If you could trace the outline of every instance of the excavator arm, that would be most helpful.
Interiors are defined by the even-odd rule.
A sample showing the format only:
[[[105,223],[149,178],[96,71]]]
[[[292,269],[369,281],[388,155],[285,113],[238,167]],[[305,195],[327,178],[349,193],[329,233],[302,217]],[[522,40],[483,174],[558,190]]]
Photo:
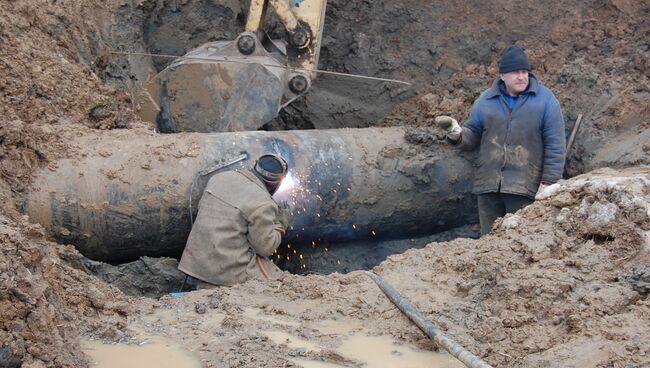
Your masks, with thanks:
[[[290,67],[306,70],[316,69],[318,60],[326,6],[326,0],[253,0],[250,7],[250,11],[245,30],[252,33],[259,33],[265,10],[270,4],[287,30],[290,55],[287,60]]]
[[[232,41],[218,41],[205,44],[191,51],[173,62],[148,82],[137,95],[140,116],[146,121],[155,121],[162,132],[214,132],[256,130],[277,116],[279,110],[307,91],[316,75],[313,71],[317,66],[325,12],[326,0],[252,0],[250,6],[244,32]],[[287,37],[283,40],[271,40],[261,27],[268,8],[273,10],[285,27]]]

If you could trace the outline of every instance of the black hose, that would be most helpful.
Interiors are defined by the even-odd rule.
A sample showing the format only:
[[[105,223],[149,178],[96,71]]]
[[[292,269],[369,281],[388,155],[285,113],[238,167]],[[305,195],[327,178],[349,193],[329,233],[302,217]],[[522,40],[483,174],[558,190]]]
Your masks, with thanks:
[[[371,271],[364,271],[379,287],[389,299],[394,304],[429,337],[439,346],[443,348],[467,366],[471,368],[493,368],[463,347],[440,332],[440,329],[429,320],[393,287]]]

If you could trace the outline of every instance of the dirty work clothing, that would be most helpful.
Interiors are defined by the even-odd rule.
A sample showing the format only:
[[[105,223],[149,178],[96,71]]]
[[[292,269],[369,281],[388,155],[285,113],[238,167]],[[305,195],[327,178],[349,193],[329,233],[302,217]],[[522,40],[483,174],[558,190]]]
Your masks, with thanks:
[[[509,213],[513,213],[525,207],[533,202],[533,199],[526,196],[522,196],[518,195],[501,193],[487,193],[478,195],[478,205],[479,217],[481,236],[490,232],[494,222],[498,217],[502,217]]]
[[[518,96],[511,96],[507,94],[503,95],[503,96],[510,110],[513,110],[518,100]]]
[[[483,92],[474,104],[468,119],[464,124],[459,145],[461,149],[468,150],[480,147],[478,158],[478,167],[474,180],[473,194],[496,193],[497,192],[522,195],[533,199],[541,181],[550,184],[554,183],[562,177],[565,160],[565,143],[564,122],[559,102],[550,90],[537,81],[536,77],[530,72],[528,89],[518,96],[511,110],[505,98],[505,84],[498,78],[490,88]]]
[[[263,264],[268,274],[273,278],[278,278],[282,273],[268,258],[277,248],[281,241],[281,234],[284,230],[277,220],[278,207],[261,180],[251,172],[235,170],[216,174],[209,180],[199,204],[198,214],[189,236],[178,268],[183,272],[195,278],[216,285],[232,285],[245,282],[249,278],[264,278],[256,262],[256,254],[263,257]]]

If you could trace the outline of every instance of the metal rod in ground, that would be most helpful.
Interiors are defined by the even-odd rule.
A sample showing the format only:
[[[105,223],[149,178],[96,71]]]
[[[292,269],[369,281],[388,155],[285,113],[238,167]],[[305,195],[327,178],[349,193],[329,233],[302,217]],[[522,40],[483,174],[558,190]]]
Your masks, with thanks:
[[[365,271],[368,276],[373,280],[390,300],[394,304],[429,337],[439,346],[443,348],[467,366],[471,368],[492,368],[492,367],[454,341],[442,334],[439,328],[430,321],[393,287],[371,271]]]
[[[571,149],[577,135],[577,133],[579,129],[583,115],[579,114],[573,127],[568,141],[566,150],[567,154],[568,154]]]

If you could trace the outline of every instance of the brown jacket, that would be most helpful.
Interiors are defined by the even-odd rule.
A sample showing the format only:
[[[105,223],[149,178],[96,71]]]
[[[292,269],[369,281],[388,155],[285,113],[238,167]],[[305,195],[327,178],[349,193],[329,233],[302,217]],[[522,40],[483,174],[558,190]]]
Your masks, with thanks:
[[[217,285],[232,285],[245,282],[248,278],[264,278],[256,261],[256,255],[263,257],[262,262],[267,273],[273,278],[279,277],[281,272],[268,258],[280,245],[283,229],[277,219],[278,207],[261,180],[249,171],[236,170],[216,174],[209,180],[199,204],[199,210],[189,236],[178,268],[186,274],[206,282]]]

